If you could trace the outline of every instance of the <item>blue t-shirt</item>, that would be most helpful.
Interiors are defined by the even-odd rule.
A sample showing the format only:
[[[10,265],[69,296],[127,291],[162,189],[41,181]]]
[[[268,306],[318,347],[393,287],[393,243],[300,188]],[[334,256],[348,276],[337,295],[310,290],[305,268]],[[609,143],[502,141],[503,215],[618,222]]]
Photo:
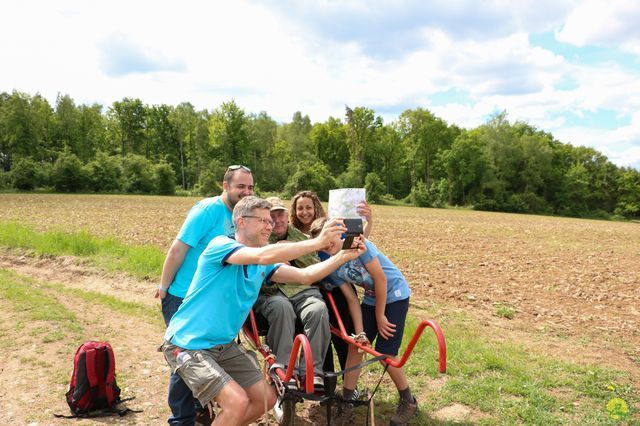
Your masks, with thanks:
[[[190,247],[185,256],[183,263],[177,271],[173,281],[170,286],[168,292],[177,297],[184,298],[197,268],[198,259],[209,243],[215,236],[232,236],[234,232],[232,217],[232,212],[226,205],[220,195],[201,200],[191,208],[185,221],[176,238]]]
[[[245,246],[228,237],[218,236],[212,240],[200,257],[193,281],[182,303],[172,318],[165,334],[165,339],[180,347],[191,350],[206,349],[231,342],[239,332],[249,312],[256,300],[262,283],[268,280],[279,265],[238,265],[226,263],[227,259],[237,250]]]
[[[410,289],[401,271],[383,254],[382,254],[372,242],[365,240],[367,251],[358,257],[345,263],[323,280],[324,281],[334,286],[340,286],[347,282],[364,288],[364,296],[363,303],[371,306],[375,306],[375,298],[374,283],[373,279],[364,266],[376,258],[377,258],[387,279],[387,304],[406,299],[411,295]],[[325,253],[321,253],[321,259],[325,260],[327,257]]]

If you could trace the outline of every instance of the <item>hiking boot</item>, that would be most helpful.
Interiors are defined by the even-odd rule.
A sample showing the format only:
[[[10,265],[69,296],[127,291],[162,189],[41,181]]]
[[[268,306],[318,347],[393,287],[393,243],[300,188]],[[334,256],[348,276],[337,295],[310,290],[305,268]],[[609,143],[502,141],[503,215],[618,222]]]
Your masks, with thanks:
[[[210,426],[215,418],[215,415],[212,411],[211,413],[208,408],[199,408],[196,412],[194,423],[195,426]]]
[[[401,400],[397,408],[396,413],[390,420],[390,426],[397,426],[406,425],[417,412],[418,410],[418,405],[415,397],[412,402]]]

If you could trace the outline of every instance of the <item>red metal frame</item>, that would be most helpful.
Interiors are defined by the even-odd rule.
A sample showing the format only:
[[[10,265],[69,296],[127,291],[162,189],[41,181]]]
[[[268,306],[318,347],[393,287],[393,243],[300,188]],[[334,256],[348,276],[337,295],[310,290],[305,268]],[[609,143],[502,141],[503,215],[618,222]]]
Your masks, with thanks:
[[[440,327],[436,322],[429,320],[424,320],[418,325],[403,355],[400,360],[389,358],[382,360],[393,367],[401,368],[405,364],[423,331],[427,327],[431,327],[436,335],[439,349],[439,369],[440,373],[446,373],[446,342],[442,331]],[[347,342],[354,345],[360,349],[374,356],[382,355],[370,346],[365,346],[357,342],[347,334],[331,293],[327,293],[327,298],[336,317],[338,324],[338,328],[331,326],[331,332]]]
[[[314,392],[313,357],[309,341],[303,333],[295,336],[287,370],[276,368],[276,373],[282,382],[286,383],[292,378],[294,367],[299,356],[300,350],[304,350],[306,373],[304,387],[306,393],[310,394]],[[386,358],[381,361],[393,367],[399,368],[405,365],[414,348],[426,327],[432,328],[436,336],[439,349],[439,373],[446,373],[446,343],[442,330],[436,322],[429,320],[423,320],[416,329],[403,355],[399,358]],[[376,357],[382,355],[370,346],[365,346],[357,342],[351,337],[347,333],[331,293],[327,293],[327,298],[338,322],[338,328],[331,326],[331,332],[347,342]],[[254,313],[250,311],[249,317],[250,329],[245,324],[244,329],[246,333],[254,342],[259,352],[266,358],[270,368],[276,361],[269,351],[261,345]]]

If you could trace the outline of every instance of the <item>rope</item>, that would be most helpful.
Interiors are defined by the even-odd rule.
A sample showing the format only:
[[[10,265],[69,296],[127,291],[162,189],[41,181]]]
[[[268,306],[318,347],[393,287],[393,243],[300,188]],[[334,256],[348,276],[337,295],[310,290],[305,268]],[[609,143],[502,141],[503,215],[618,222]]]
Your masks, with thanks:
[[[373,411],[372,404],[373,398],[379,387],[384,376],[387,371],[387,370],[389,366],[390,365],[385,363],[385,365],[384,369],[376,386],[370,396],[369,400],[369,404],[367,410],[367,419],[366,426],[369,426],[369,419],[370,411],[372,416],[373,416]],[[372,425],[376,425],[375,424],[372,419]]]
[[[270,417],[268,414],[268,406],[267,395],[269,391],[270,387],[269,382],[270,384],[270,376],[268,372],[268,363],[269,359],[275,359],[275,355],[270,353],[264,358],[263,369],[264,384],[265,388],[263,393],[264,409],[264,413],[263,417],[265,421],[264,425],[268,426],[272,423],[270,421]]]

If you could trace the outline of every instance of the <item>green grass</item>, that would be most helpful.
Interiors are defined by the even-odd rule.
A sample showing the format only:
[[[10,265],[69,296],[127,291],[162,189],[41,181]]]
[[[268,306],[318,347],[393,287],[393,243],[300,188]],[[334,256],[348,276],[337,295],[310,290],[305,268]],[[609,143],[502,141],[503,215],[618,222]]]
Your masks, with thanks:
[[[26,327],[26,323],[33,327],[31,332],[37,339],[44,343],[58,341],[66,337],[69,331],[73,337],[82,333],[82,328],[74,314],[68,310],[47,290],[47,286],[40,284],[35,281],[6,270],[0,268],[0,298],[5,301],[11,303],[11,308],[14,313],[15,321],[14,331],[20,333]]]
[[[50,287],[55,286],[57,292],[64,295],[82,300],[90,304],[98,304],[111,310],[125,315],[139,318],[159,325],[163,325],[162,315],[159,311],[159,307],[153,307],[134,302],[124,301],[115,297],[98,292],[81,290],[82,289],[67,288],[61,285],[49,284]]]
[[[473,423],[490,425],[531,424],[549,425],[572,424],[621,424],[607,411],[607,405],[613,398],[620,397],[631,407],[623,419],[637,421],[637,414],[633,407],[638,405],[638,395],[627,373],[594,365],[582,365],[561,361],[551,356],[535,353],[516,342],[501,342],[489,335],[467,318],[447,315],[441,321],[447,343],[447,367],[446,380],[441,390],[426,393],[427,397],[420,401],[422,409],[418,423],[429,424],[428,414],[455,403],[466,405],[476,413]],[[437,343],[432,331],[427,328],[404,368],[415,394],[429,387],[429,382],[439,377]],[[403,344],[404,349],[418,324],[416,319],[410,316],[407,321]],[[397,397],[396,392],[381,392],[376,398],[389,405],[395,404]],[[381,367],[368,368],[381,373]]]
[[[513,319],[515,315],[515,309],[512,307],[505,305],[498,305],[496,309],[496,315],[499,317],[509,319]]]
[[[30,250],[39,255],[49,255],[54,256],[69,255],[87,259],[97,266],[108,271],[121,271],[142,279],[158,279],[160,274],[165,255],[162,250],[154,246],[128,246],[120,243],[111,238],[99,239],[84,231],[80,231],[72,233],[57,231],[51,231],[40,233],[25,225],[14,222],[0,222],[0,245],[8,248]]]

